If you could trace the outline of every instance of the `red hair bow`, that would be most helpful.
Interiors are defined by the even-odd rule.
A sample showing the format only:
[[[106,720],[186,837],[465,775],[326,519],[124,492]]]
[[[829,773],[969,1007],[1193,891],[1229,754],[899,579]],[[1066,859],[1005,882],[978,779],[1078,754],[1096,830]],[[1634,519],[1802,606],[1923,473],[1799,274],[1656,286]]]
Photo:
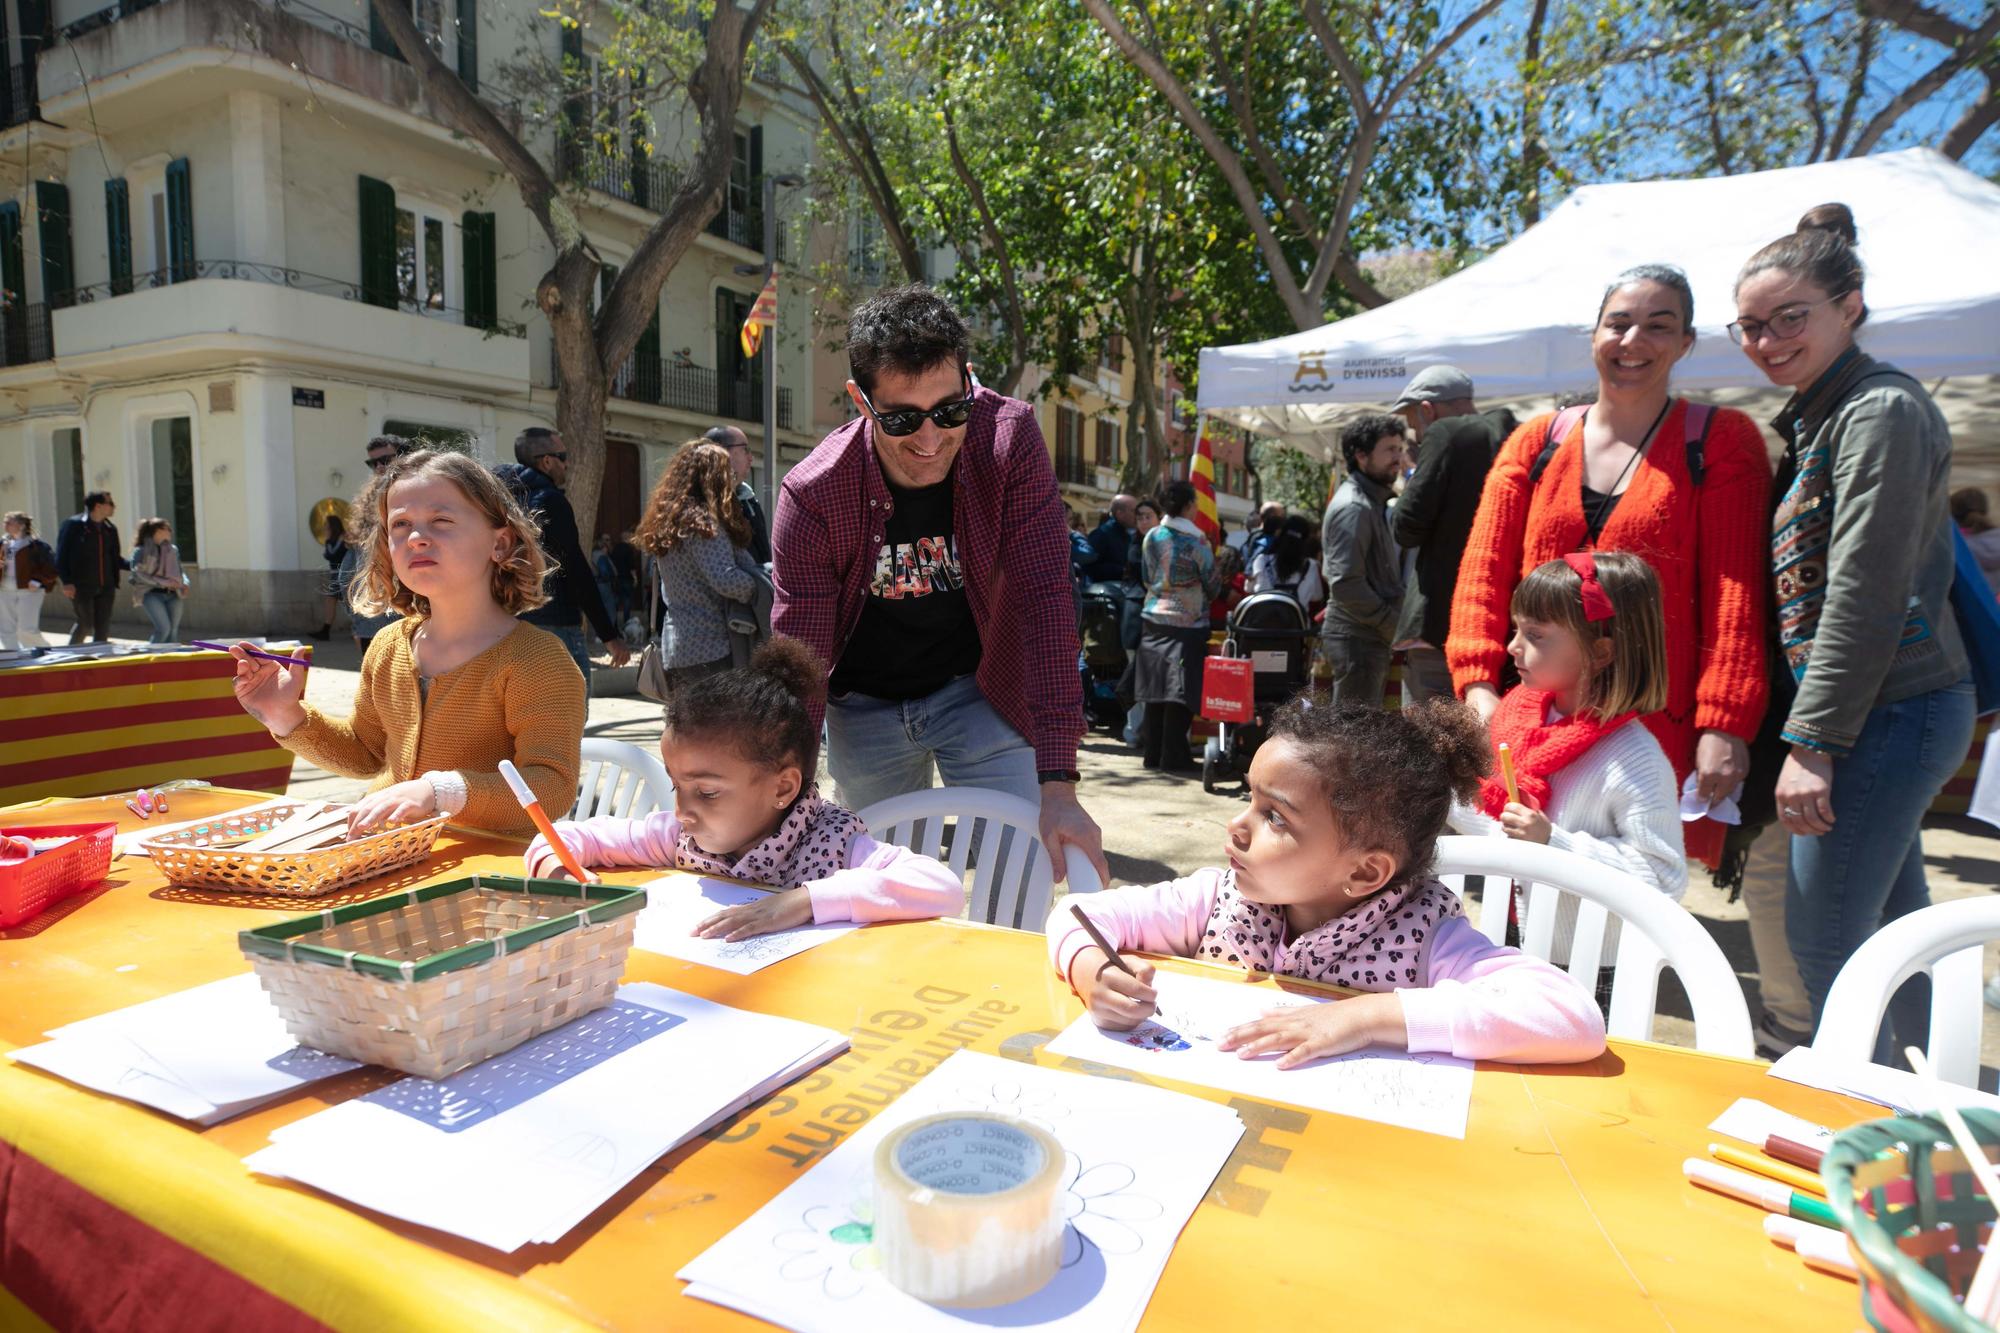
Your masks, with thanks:
[[[1581,598],[1586,621],[1593,623],[1614,617],[1615,609],[1610,598],[1597,577],[1594,555],[1588,551],[1565,555],[1564,560],[1581,578]]]

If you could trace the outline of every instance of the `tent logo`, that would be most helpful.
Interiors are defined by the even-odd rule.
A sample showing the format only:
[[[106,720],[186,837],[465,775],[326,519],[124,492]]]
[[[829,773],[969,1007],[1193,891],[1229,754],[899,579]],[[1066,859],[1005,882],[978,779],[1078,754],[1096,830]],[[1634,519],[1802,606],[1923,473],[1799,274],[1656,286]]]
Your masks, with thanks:
[[[1405,359],[1401,357],[1363,357],[1343,360],[1339,379],[1343,382],[1403,381],[1408,375]],[[1293,379],[1287,390],[1296,394],[1331,392],[1335,386],[1333,378],[1327,367],[1325,350],[1300,351]]]
[[[1324,351],[1301,351],[1298,355],[1298,361],[1290,391],[1295,392],[1312,392],[1330,388],[1329,376],[1325,366]],[[1310,376],[1320,382],[1315,385],[1301,385]]]

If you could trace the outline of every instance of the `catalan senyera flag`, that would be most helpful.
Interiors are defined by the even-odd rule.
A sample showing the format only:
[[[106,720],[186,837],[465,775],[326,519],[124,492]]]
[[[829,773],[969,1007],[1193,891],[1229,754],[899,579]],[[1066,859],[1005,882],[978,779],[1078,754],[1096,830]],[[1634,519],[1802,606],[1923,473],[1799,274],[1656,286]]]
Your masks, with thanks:
[[[765,332],[775,326],[777,314],[777,273],[774,266],[771,274],[755,301],[740,330],[739,339],[745,358],[753,359],[758,355]]]
[[[1214,466],[1211,446],[1206,431],[1206,417],[1200,419],[1197,440],[1189,469],[1189,479],[1196,492],[1196,507],[1193,520],[1213,546],[1220,546],[1222,539],[1214,488]]]

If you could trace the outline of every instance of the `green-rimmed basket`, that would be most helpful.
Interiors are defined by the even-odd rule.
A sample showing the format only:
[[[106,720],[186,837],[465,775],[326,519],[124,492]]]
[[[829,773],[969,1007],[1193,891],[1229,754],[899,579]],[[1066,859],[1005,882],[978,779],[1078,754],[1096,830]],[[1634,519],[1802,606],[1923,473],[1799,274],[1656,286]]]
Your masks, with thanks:
[[[1864,1123],[1838,1133],[1821,1162],[1829,1203],[1848,1236],[1863,1291],[1863,1313],[1874,1328],[1889,1333],[1941,1330],[1977,1333],[1988,1328],[1961,1306],[1980,1258],[1983,1234],[1990,1231],[1996,1215],[1995,1203],[1977,1192],[1977,1183],[1941,1118],[1913,1116]],[[1990,1158],[2000,1159],[2000,1113],[1969,1108],[1959,1112]]]
[[[319,1050],[429,1078],[443,1078],[610,1002],[624,969],[638,911],[647,899],[643,888],[476,875],[240,932],[240,945],[293,1036]]]

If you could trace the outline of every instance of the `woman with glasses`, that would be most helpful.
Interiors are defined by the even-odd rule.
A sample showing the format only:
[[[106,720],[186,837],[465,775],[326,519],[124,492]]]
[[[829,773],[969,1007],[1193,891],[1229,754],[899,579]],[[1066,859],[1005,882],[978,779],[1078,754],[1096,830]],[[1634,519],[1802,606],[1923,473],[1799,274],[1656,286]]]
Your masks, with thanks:
[[[1621,273],[1606,289],[1590,340],[1598,390],[1592,404],[1529,419],[1503,444],[1486,482],[1455,590],[1447,655],[1457,691],[1486,718],[1496,709],[1508,682],[1509,608],[1516,584],[1537,566],[1581,549],[1638,553],[1653,567],[1662,586],[1669,684],[1666,708],[1644,719],[1684,783],[1691,773],[1703,807],[1730,796],[1748,773],[1748,740],[1756,734],[1766,702],[1763,577],[1770,466],[1761,432],[1741,411],[1696,408],[1670,391],[1671,371],[1694,345],[1692,288],[1678,268],[1648,264]],[[1686,850],[1713,867],[1721,861],[1725,827],[1704,818],[1685,825]]]
[[[1833,979],[1854,949],[1884,924],[1929,903],[1919,832],[1922,817],[1968,749],[1975,712],[1969,668],[1949,599],[1955,569],[1948,482],[1953,442],[1945,418],[1919,383],[1859,349],[1854,334],[1867,318],[1851,216],[1842,205],[1823,205],[1747,261],[1736,283],[1737,320],[1729,327],[1753,366],[1793,394],[1774,424],[1787,443],[1774,488],[1777,500],[1767,539],[1779,645],[1794,696],[1773,702],[1785,711],[1781,739],[1790,747],[1776,782],[1777,817],[1792,836],[1784,925],[1816,1022]],[[1906,992],[1893,1003],[1876,1054],[1881,1060],[1927,1031],[1928,997]]]

